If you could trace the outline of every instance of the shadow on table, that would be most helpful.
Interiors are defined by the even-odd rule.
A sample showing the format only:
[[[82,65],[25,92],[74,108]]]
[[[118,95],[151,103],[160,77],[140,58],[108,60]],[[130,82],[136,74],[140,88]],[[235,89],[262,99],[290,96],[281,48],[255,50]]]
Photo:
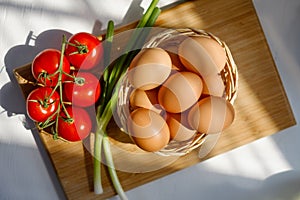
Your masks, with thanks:
[[[31,62],[37,54],[41,51],[45,49],[50,48],[60,49],[63,34],[68,37],[72,34],[62,30],[54,29],[43,32],[36,37],[33,32],[29,32],[25,44],[18,45],[13,47],[9,50],[5,56],[4,60],[7,74],[9,75],[11,82],[7,83],[1,88],[0,93],[0,99],[1,105],[6,111],[8,116],[16,114],[26,114],[25,107],[25,102],[21,92],[19,88],[13,73],[13,70],[17,68],[25,65]]]
[[[25,119],[23,122],[25,129],[31,129],[34,138],[48,170],[50,176],[59,195],[63,198],[63,192],[60,186],[58,181],[56,180],[56,176],[50,160],[44,147],[38,135],[38,131],[34,128],[35,126],[33,122],[27,117],[26,112],[26,107],[24,98],[16,80],[13,72],[15,68],[21,67],[31,62],[37,54],[41,51],[45,49],[50,48],[60,49],[62,37],[63,33],[68,38],[71,34],[63,30],[54,29],[52,30],[48,30],[43,32],[37,36],[32,32],[29,32],[26,40],[24,44],[17,45],[8,50],[5,56],[4,60],[7,73],[11,81],[7,83],[1,88],[0,93],[0,106],[5,110],[1,114],[7,113],[8,116],[19,115],[17,114],[25,115]]]

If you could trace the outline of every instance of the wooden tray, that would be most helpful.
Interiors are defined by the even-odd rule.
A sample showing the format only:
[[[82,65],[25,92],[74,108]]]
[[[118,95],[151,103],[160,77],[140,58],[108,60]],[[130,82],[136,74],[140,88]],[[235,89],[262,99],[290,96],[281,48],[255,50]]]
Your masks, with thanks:
[[[229,46],[238,67],[239,75],[239,83],[238,96],[235,102],[236,116],[234,124],[222,134],[216,146],[206,157],[199,159],[196,150],[161,169],[144,173],[130,173],[118,171],[119,178],[125,190],[128,190],[167,175],[243,145],[292,126],[296,124],[293,114],[264,36],[251,0],[201,0],[185,2],[162,13],[155,26],[174,28],[181,28],[190,27],[209,31],[224,41]],[[51,136],[40,132],[41,138],[48,152],[68,199],[101,199],[108,198],[116,194],[110,181],[106,170],[103,166],[103,180],[104,194],[98,195],[93,194],[93,157],[82,143],[68,143],[60,141],[54,141]],[[15,75],[25,98],[33,87],[25,81],[31,78],[29,65],[15,69]],[[120,130],[111,122],[109,132],[118,134]],[[122,155],[115,161],[122,160]],[[160,158],[152,162],[159,162]]]

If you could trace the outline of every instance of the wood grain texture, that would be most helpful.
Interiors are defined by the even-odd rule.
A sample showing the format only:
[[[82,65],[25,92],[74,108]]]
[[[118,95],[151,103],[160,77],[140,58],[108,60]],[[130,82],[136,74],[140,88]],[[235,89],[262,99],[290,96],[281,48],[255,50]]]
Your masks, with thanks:
[[[261,138],[275,133],[296,124],[294,117],[279,76],[253,6],[251,0],[202,0],[200,1],[189,1],[162,12],[155,26],[170,28],[181,28],[190,27],[209,31],[227,43],[232,53],[239,71],[238,96],[235,102],[236,117],[232,126],[223,133],[214,149],[204,159],[198,159],[197,150],[172,162],[161,169],[144,173],[130,173],[118,171],[119,177],[125,191],[157,179],[200,162],[204,160],[223,153]],[[107,170],[103,166],[103,182],[104,192],[101,196],[93,194],[93,157],[83,143],[68,143],[61,141],[54,141],[49,134],[41,133],[42,138],[51,158],[68,199],[103,199],[113,196],[115,192],[109,179]],[[29,65],[15,70],[16,77],[25,97],[33,87],[25,81],[30,79]],[[109,134],[122,134],[116,125],[112,122],[109,127]],[[120,156],[115,158],[116,162],[127,162],[125,157]],[[163,157],[154,159],[152,163],[162,162]],[[130,25],[119,30],[126,30]]]

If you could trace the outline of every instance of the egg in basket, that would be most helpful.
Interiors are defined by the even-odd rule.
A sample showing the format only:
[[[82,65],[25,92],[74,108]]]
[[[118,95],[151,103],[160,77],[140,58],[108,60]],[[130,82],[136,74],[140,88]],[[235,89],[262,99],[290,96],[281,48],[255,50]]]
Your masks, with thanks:
[[[121,82],[118,94],[117,110],[115,114],[124,132],[128,133],[130,137],[138,147],[146,151],[154,152],[160,155],[171,155],[179,156],[184,155],[204,144],[207,135],[220,133],[233,123],[235,115],[233,104],[236,97],[238,75],[235,63],[229,49],[225,43],[212,34],[202,30],[186,29],[176,29],[174,30],[166,30],[155,35],[144,45],[142,50],[135,56]]]

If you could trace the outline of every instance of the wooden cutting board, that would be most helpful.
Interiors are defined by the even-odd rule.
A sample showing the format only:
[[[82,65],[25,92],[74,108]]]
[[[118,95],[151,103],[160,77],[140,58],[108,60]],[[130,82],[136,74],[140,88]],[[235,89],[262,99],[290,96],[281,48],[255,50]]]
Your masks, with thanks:
[[[189,1],[167,10],[163,11],[155,26],[170,28],[184,28],[189,27],[209,31],[224,41],[229,47],[237,65],[239,73],[239,79],[238,96],[235,102],[236,116],[234,124],[222,134],[213,150],[205,158],[199,159],[197,149],[185,156],[179,158],[162,168],[144,173],[130,173],[122,171],[118,171],[119,178],[125,190],[131,189],[167,175],[233,149],[292,126],[296,124],[295,120],[267,43],[251,0],[201,0],[197,1]],[[102,170],[104,192],[101,196],[93,194],[93,157],[83,143],[68,143],[61,141],[54,141],[50,135],[41,133],[41,137],[52,161],[58,177],[68,199],[102,199],[110,197],[116,194],[108,177],[107,171],[104,166]],[[29,65],[15,70],[16,77],[26,98],[32,87],[23,80],[30,78]],[[112,122],[109,132],[119,133],[118,129]],[[114,157],[115,161],[122,160],[121,154]],[[159,162],[160,158],[152,162]],[[130,26],[122,28],[126,30]]]

